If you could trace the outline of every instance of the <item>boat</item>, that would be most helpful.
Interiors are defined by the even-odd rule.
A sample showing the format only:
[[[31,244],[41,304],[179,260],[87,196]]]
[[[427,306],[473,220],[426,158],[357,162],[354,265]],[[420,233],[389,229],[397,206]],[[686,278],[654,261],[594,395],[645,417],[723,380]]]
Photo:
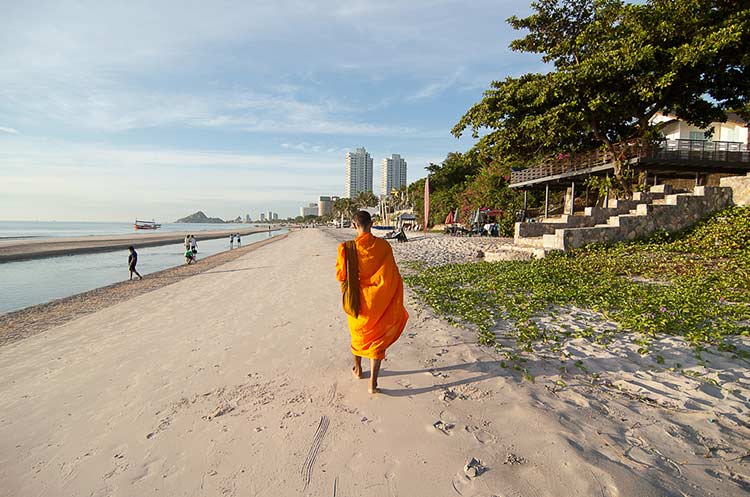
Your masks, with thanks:
[[[373,224],[372,229],[379,230],[391,230],[391,231],[395,229],[394,226],[375,225],[374,226]]]
[[[137,230],[155,230],[160,228],[162,224],[155,223],[155,221],[149,221],[135,220],[134,227]]]

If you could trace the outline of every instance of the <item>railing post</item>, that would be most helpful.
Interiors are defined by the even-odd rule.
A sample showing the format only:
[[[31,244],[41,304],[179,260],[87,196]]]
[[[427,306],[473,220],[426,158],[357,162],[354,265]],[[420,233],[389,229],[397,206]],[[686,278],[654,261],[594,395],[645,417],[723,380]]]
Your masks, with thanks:
[[[545,208],[544,215],[545,219],[549,217],[549,184],[545,185]]]
[[[605,192],[605,196],[604,205],[605,208],[609,208],[609,186],[607,185]],[[608,184],[609,177],[608,173],[606,176],[607,182]]]
[[[528,199],[528,191],[526,190],[524,190],[524,196],[523,207],[524,213],[527,209]]]
[[[575,181],[571,182],[571,200],[570,211],[570,215],[573,215],[575,210]]]

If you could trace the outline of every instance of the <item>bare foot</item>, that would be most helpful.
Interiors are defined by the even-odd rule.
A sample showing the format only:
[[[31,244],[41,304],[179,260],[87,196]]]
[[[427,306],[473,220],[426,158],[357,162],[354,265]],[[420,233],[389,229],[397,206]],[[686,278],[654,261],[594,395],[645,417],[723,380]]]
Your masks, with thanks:
[[[380,392],[379,388],[370,386],[368,389],[368,393],[372,394],[376,394],[380,393]]]
[[[355,367],[352,368],[352,373],[355,378],[358,379],[362,379],[363,377],[363,375],[361,369],[358,369]]]

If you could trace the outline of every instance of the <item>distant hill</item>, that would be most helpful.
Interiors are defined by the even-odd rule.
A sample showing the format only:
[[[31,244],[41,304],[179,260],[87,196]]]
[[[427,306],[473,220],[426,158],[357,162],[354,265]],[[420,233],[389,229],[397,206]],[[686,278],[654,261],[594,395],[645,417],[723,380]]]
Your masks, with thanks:
[[[201,211],[195,213],[180,219],[176,220],[175,223],[225,223],[225,221],[219,218],[215,218],[207,217],[205,213]]]

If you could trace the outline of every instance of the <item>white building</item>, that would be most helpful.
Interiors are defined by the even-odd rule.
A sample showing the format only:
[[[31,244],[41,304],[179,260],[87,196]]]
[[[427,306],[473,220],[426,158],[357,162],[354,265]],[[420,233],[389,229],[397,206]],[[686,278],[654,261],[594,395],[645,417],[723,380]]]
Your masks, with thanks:
[[[356,197],[358,193],[367,191],[372,193],[373,187],[373,161],[369,153],[363,148],[358,148],[353,152],[348,152],[346,158],[346,197],[351,198]]]
[[[261,211],[259,221],[262,222],[266,221],[266,214],[262,212]]]
[[[300,207],[300,216],[304,217],[309,216],[318,216],[318,203],[309,203],[308,206],[304,206]]]
[[[381,194],[386,196],[390,194],[393,189],[397,189],[402,186],[406,186],[407,168],[407,162],[398,154],[392,154],[391,158],[383,158],[382,163]]]
[[[651,120],[651,124],[657,124],[664,123],[661,132],[667,140],[676,140],[680,139],[689,140],[708,140],[705,135],[706,130],[696,127],[676,118],[675,116],[667,114],[657,113]],[[709,127],[715,128],[709,141],[718,142],[735,142],[748,145],[748,132],[747,123],[735,113],[728,113],[726,122],[713,122]]]

